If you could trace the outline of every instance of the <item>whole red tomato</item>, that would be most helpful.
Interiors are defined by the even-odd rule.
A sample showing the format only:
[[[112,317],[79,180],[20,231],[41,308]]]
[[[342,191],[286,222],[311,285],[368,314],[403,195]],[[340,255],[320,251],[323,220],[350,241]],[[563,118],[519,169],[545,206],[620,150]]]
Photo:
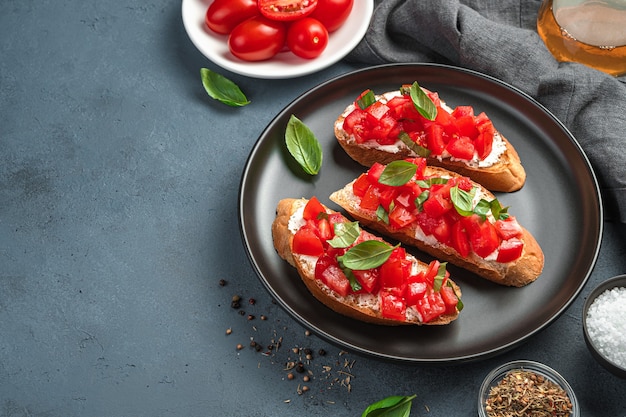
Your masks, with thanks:
[[[235,27],[229,36],[228,41],[228,45],[232,54],[241,59],[248,61],[260,61],[270,59],[283,49],[286,38],[286,28],[284,23],[268,19],[259,15],[246,20]]]
[[[328,32],[333,32],[343,25],[343,24],[347,19],[353,7],[354,0],[317,0],[317,6],[310,16],[320,21],[327,28]]]
[[[258,0],[258,7],[261,13],[266,17],[273,20],[286,21],[291,21],[299,19],[309,15],[315,10],[318,0],[292,0],[288,1],[282,0]]]
[[[289,27],[287,34],[287,45],[292,52],[296,55],[303,58],[310,59],[317,57],[324,51],[328,43],[328,32],[325,26],[319,21],[310,17],[306,17],[292,23]]]
[[[205,18],[205,22],[208,27],[215,32],[221,34],[228,34],[240,23],[252,17],[260,14],[257,4],[257,0],[215,0],[209,6],[206,12]]]

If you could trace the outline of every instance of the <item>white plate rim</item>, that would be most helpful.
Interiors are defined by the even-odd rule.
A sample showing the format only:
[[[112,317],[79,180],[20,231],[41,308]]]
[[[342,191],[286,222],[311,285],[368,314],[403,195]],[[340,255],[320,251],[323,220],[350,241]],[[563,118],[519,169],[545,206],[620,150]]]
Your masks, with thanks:
[[[369,26],[374,7],[374,0],[356,0],[350,15],[342,27],[330,34],[329,43],[325,51],[319,57],[310,60],[297,57],[291,52],[282,52],[270,60],[257,62],[248,62],[240,60],[230,54],[227,44],[227,35],[219,35],[211,32],[206,26],[204,22],[206,10],[213,0],[182,0],[182,18],[184,27],[190,39],[194,45],[204,56],[217,65],[234,73],[255,78],[272,79],[293,78],[311,74],[331,66],[343,58],[355,48],[365,35]]]

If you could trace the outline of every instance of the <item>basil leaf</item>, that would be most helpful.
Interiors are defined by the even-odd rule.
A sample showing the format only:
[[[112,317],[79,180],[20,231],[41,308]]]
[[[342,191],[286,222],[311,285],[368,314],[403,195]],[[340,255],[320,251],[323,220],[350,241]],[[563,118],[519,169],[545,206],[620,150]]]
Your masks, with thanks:
[[[412,401],[417,395],[413,395],[411,396],[390,396],[370,405],[363,412],[361,417],[409,417]]]
[[[407,147],[421,157],[428,157],[432,151],[420,145],[413,141],[407,133],[402,130],[398,136],[398,137]]]
[[[414,82],[411,87],[410,91],[410,95],[414,105],[416,109],[422,116],[431,121],[435,120],[437,113],[437,108],[433,102],[423,90],[422,90],[417,82]]]
[[[231,107],[241,107],[251,103],[236,84],[227,78],[206,68],[201,68],[200,72],[203,85],[208,95],[213,98]]]
[[[439,177],[434,177],[423,180],[417,180],[416,183],[422,188],[430,188],[432,185],[437,184],[445,184],[449,181],[448,180],[447,178]]]
[[[430,190],[425,190],[420,193],[420,195],[416,197],[415,202],[416,207],[421,213],[423,203],[427,200],[430,194]]]
[[[382,205],[379,205],[376,211],[377,219],[379,221],[381,221],[388,225],[389,223],[389,215],[385,209]]]
[[[341,261],[345,267],[355,270],[366,270],[376,268],[380,266],[388,260],[394,248],[391,246],[383,242],[375,240],[368,240],[360,243],[350,249],[341,257]]]
[[[357,292],[361,290],[362,288],[361,284],[359,283],[351,269],[343,267],[345,268],[341,268],[348,279],[352,290],[353,292]]]
[[[457,212],[463,216],[470,216],[473,212],[473,202],[476,192],[476,188],[474,187],[468,192],[459,188],[458,186],[455,186],[450,189],[450,196],[455,208]]]
[[[436,293],[437,292],[441,289],[441,285],[443,284],[443,280],[445,277],[446,272],[447,262],[441,262],[439,266],[436,276],[434,278],[433,289]]]
[[[484,220],[491,209],[491,203],[488,201],[484,199],[480,199],[475,208],[474,207],[474,212],[478,215]]]
[[[290,153],[296,160],[307,174],[316,175],[321,168],[322,162],[322,149],[320,144],[311,130],[300,120],[292,114],[288,123],[285,134],[285,142]]]
[[[333,239],[326,241],[334,248],[346,248],[352,245],[360,235],[360,228],[358,222],[345,222],[341,223],[334,223],[334,230],[335,236]]]
[[[461,297],[460,297],[451,281],[447,281],[446,284],[449,287],[451,287],[458,300],[456,307],[459,312],[463,310],[464,306],[463,302],[461,301]]]
[[[499,201],[500,200],[495,199],[490,202],[490,206],[492,213],[496,220],[505,220],[510,216],[508,212],[508,206],[506,207],[502,207]]]
[[[364,110],[371,105],[376,102],[376,98],[374,93],[372,90],[368,90],[367,92],[358,99],[357,100],[357,105],[358,105],[360,109]]]
[[[415,164],[402,160],[393,161],[386,166],[380,176],[378,182],[385,185],[394,186],[402,186],[411,180],[417,171],[417,167]]]

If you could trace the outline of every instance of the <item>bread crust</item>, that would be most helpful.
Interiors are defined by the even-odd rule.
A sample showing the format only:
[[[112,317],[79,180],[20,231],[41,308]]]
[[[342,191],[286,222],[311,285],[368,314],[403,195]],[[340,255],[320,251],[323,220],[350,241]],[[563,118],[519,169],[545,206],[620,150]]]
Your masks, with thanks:
[[[453,314],[443,315],[425,324],[415,317],[402,321],[393,320],[382,317],[380,310],[371,307],[373,297],[378,302],[378,296],[359,294],[354,294],[344,298],[315,278],[314,269],[304,256],[293,254],[292,250],[293,234],[289,229],[289,220],[302,204],[306,204],[307,199],[283,199],[277,204],[276,217],[272,225],[272,233],[274,246],[279,256],[296,268],[302,280],[313,296],[325,305],[340,314],[362,321],[375,324],[395,326],[400,325],[445,325],[457,319],[459,314],[458,310]],[[458,285],[450,280],[459,298],[461,295],[461,290]],[[370,297],[368,302],[360,302],[359,297]],[[423,268],[428,267],[425,263],[418,261]],[[333,211],[326,209],[329,213]]]
[[[523,226],[521,239],[524,243],[524,247],[521,257],[511,263],[499,263],[495,261],[488,261],[471,252],[468,257],[463,257],[453,248],[438,242],[435,246],[415,238],[416,225],[399,230],[394,230],[384,223],[377,220],[377,216],[375,212],[366,211],[360,208],[358,198],[352,192],[353,180],[343,188],[331,194],[330,200],[342,207],[345,211],[362,225],[390,238],[397,240],[407,245],[412,246],[435,257],[449,262],[465,269],[493,282],[507,286],[522,287],[536,280],[540,275],[544,266],[544,254],[539,244],[530,232]],[[440,176],[444,174],[450,176],[456,176],[460,175],[438,167],[427,167],[424,175],[431,175]],[[495,198],[487,189],[482,190],[486,197]]]
[[[429,165],[442,167],[468,177],[492,191],[507,192],[517,191],[523,187],[526,179],[526,173],[517,152],[511,144],[502,134],[498,132],[506,147],[505,152],[500,156],[499,161],[488,167],[472,167],[461,161],[457,161],[446,158],[439,159],[434,157],[426,157]],[[406,146],[396,147],[395,152],[359,145],[343,128],[346,111],[335,120],[334,131],[339,144],[352,159],[365,166],[369,167],[376,162],[387,164],[395,160],[400,160],[417,156]]]

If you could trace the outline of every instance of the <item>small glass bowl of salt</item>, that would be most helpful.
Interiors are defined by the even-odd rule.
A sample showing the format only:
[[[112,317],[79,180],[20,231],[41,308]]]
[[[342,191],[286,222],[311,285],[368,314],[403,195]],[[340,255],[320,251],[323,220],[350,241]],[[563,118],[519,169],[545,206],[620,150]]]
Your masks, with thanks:
[[[585,302],[583,309],[583,328],[585,341],[593,357],[603,366],[612,373],[626,379],[626,275],[620,275],[603,282],[591,292]]]

